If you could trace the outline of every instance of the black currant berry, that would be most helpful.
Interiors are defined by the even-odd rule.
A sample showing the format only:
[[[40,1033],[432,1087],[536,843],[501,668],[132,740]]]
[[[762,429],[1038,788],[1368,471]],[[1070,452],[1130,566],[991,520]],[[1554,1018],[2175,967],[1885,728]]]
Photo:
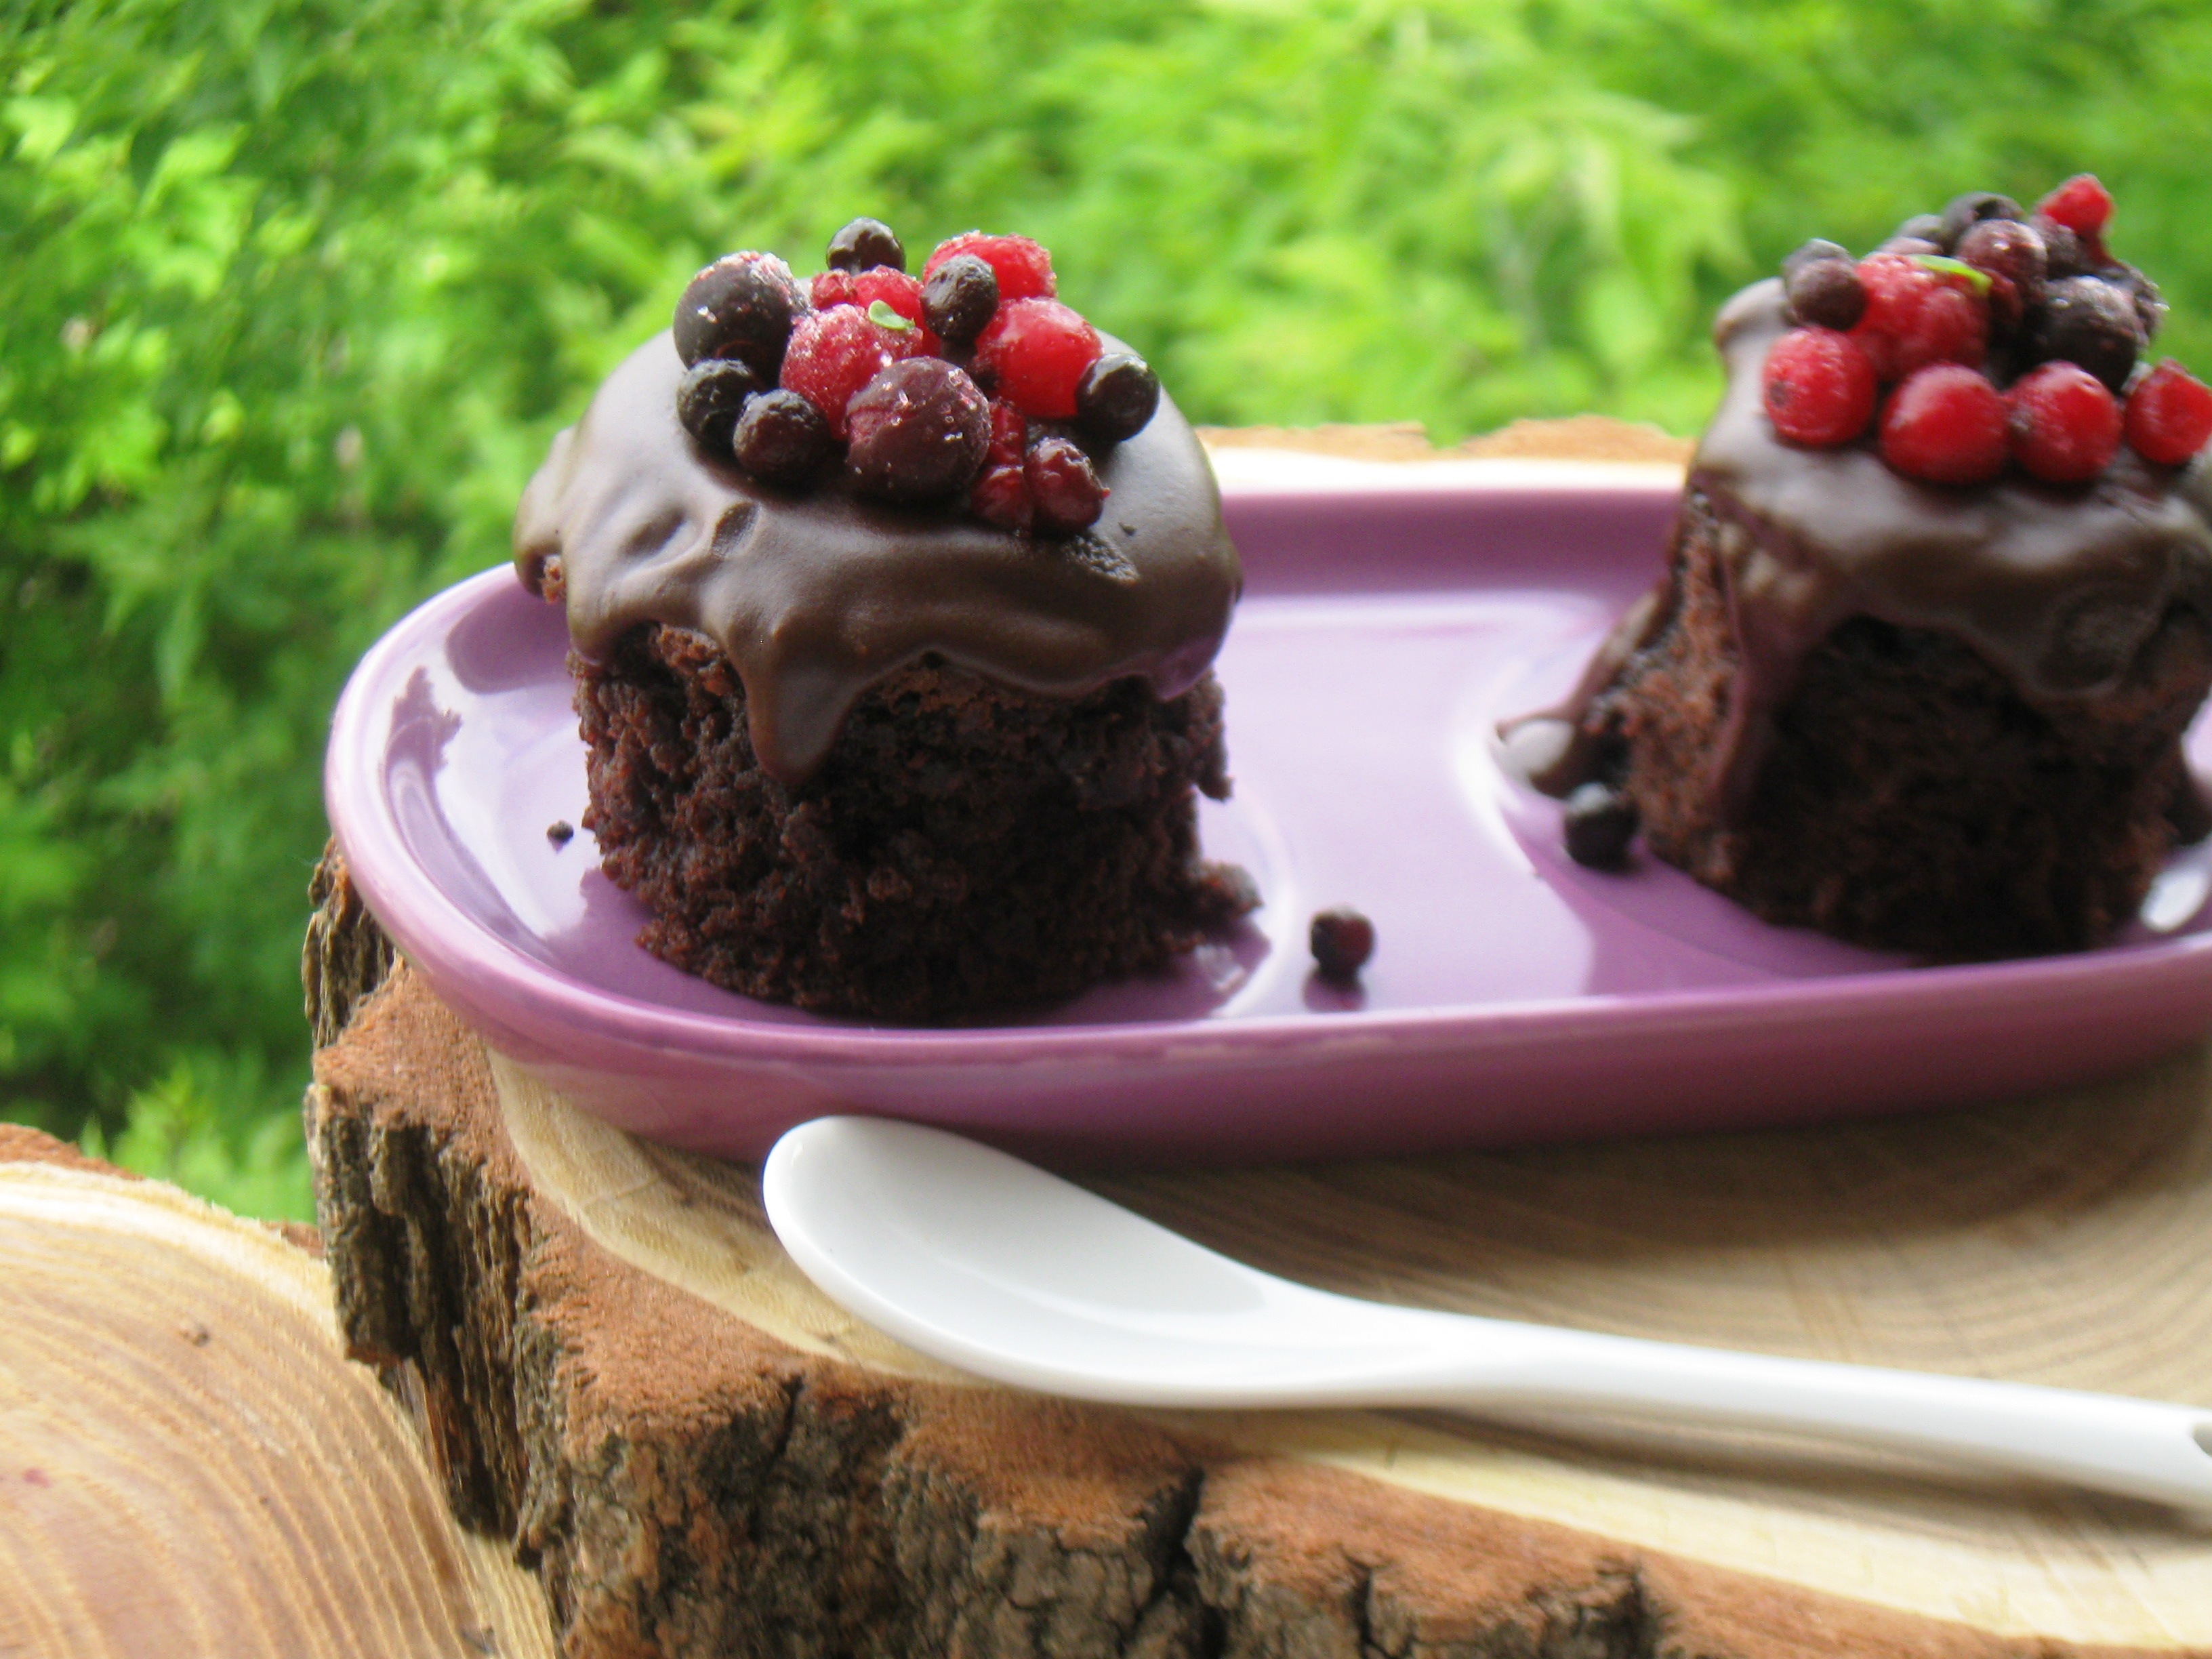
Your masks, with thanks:
[[[1376,937],[1372,922],[1358,911],[1341,907],[1316,914],[1310,921],[1309,946],[1321,976],[1342,984],[1353,981],[1372,954]]]
[[[2143,343],[2133,296],[2126,289],[2094,276],[2076,276],[2054,281],[2046,285],[2044,306],[2035,326],[2034,349],[2040,359],[2069,361],[2089,371],[2117,395],[2123,391]]]
[[[2075,231],[2041,214],[2036,214],[2029,222],[2045,242],[2046,252],[2046,276],[2050,280],[2092,273],[2097,263]]]
[[[990,321],[1000,301],[997,277],[990,264],[972,254],[962,254],[951,258],[933,273],[923,286],[921,301],[924,322],[946,343],[965,347]]]
[[[1802,244],[1784,258],[1781,265],[1781,275],[1786,283],[1798,269],[1808,264],[1832,259],[1851,263],[1852,257],[1842,245],[1822,239],[1812,239]]]
[[[1098,480],[1088,456],[1079,445],[1065,437],[1046,436],[1031,445],[1024,459],[1024,472],[1033,507],[1035,528],[1046,534],[1068,534],[1085,528],[1099,518],[1107,492]]]
[[[1994,276],[2003,276],[2012,283],[2024,306],[2039,304],[2047,273],[2048,256],[2043,237],[2031,224],[2010,219],[1989,218],[1971,226],[1960,238],[1954,250],[1956,258]]]
[[[1866,294],[1854,264],[1844,259],[1824,258],[1799,264],[1784,284],[1790,310],[1799,322],[1842,331],[1849,331],[1862,319],[1866,304]]]
[[[810,308],[805,291],[782,260],[771,254],[748,252],[728,254],[700,271],[688,285],[676,307],[673,325],[675,344],[686,368],[706,357],[742,358],[768,384],[775,383],[793,323]]]
[[[1627,863],[1629,847],[1639,824],[1634,804],[1604,783],[1593,781],[1578,787],[1566,798],[1564,817],[1565,849],[1575,861],[1589,867],[1605,870],[1620,869]]]
[[[906,256],[902,243],[889,227],[872,218],[860,217],[849,222],[832,237],[827,247],[826,263],[829,269],[856,272],[884,266],[903,272]]]
[[[1161,391],[1158,376],[1141,358],[1128,353],[1114,353],[1099,357],[1084,374],[1076,389],[1077,418],[1085,433],[1102,442],[1119,443],[1133,436],[1149,422],[1158,407]]]
[[[949,496],[964,489],[982,465],[988,447],[990,420],[988,399],[962,369],[937,357],[919,357],[892,363],[877,374],[848,404],[848,441],[847,468],[857,491],[878,500],[919,503]]]
[[[777,389],[762,393],[749,401],[733,434],[733,449],[737,459],[748,471],[764,481],[793,488],[805,483],[821,465],[836,445],[827,421],[810,401],[797,392]]]
[[[2106,281],[2129,293],[2146,343],[2155,337],[2165,319],[2168,308],[2154,283],[2141,270],[2123,262],[2117,262],[2097,273]]]
[[[676,403],[679,420],[703,450],[719,458],[731,455],[732,434],[748,398],[763,390],[758,375],[739,358],[702,358],[687,370],[678,388]]]
[[[2027,216],[2018,203],[2010,198],[1996,192],[1978,191],[1960,195],[1948,204],[1940,218],[1941,234],[1936,238],[1946,251],[1955,252],[1960,240],[1976,224],[1989,222],[2023,222]]]

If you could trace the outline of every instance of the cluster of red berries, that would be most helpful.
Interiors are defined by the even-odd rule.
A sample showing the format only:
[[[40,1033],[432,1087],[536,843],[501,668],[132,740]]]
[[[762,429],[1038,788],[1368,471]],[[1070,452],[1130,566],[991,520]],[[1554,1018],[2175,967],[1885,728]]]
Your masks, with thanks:
[[[2124,441],[2146,460],[2169,466],[2190,461],[2212,438],[2212,391],[2169,359],[2146,369],[2138,362],[2166,307],[2148,279],[2105,250],[2113,202],[2098,179],[2083,173],[2051,191],[2030,214],[2003,196],[1982,191],[1955,198],[1942,215],[1917,216],[1871,255],[1856,261],[1833,242],[1810,241],[1784,261],[1783,280],[1792,328],[1771,346],[1762,376],[1765,406],[1778,434],[1796,444],[1827,448],[1856,442],[1872,428],[1880,454],[1899,473],[1936,483],[1968,485],[1996,479],[2011,462],[2045,483],[2078,485],[2103,473]]]
[[[918,278],[906,273],[904,248],[887,226],[865,217],[848,223],[829,243],[825,270],[804,283],[775,255],[749,251],[726,255],[694,276],[676,307],[673,340],[687,370],[676,395],[678,417],[702,447],[776,486],[805,489],[842,449],[844,473],[855,492],[878,501],[921,505],[964,502],[975,515],[1001,529],[1060,535],[1079,532],[1097,520],[1108,491],[1097,474],[1099,453],[1142,430],[1158,405],[1158,380],[1139,356],[1104,351],[1096,330],[1054,296],[1056,284],[1048,250],[1026,237],[965,233],[938,245]]]

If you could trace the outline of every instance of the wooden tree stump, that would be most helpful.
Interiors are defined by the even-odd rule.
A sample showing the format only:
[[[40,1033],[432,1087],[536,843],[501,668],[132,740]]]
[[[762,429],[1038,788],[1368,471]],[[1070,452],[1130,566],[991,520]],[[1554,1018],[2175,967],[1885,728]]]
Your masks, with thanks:
[[[907,1351],[830,1305],[794,1268],[764,1224],[755,1171],[638,1143],[572,1108],[486,1048],[425,987],[390,951],[331,866],[310,951],[311,1015],[324,1042],[308,1117],[343,1326],[356,1352],[384,1363],[422,1411],[455,1509],[539,1568],[570,1659],[684,1654],[1164,1659],[2051,1659],[2212,1654],[2212,1524],[2117,1500],[1989,1483],[1742,1436],[1514,1434],[1439,1415],[1332,1413],[1199,1416],[1090,1408],[978,1383]],[[2212,1401],[2212,1060],[2200,1048],[2114,1084],[1944,1117],[1449,1158],[1091,1178],[1097,1189],[1224,1250],[1290,1277],[1360,1295],[1656,1337]],[[1456,454],[1679,465],[1688,446],[1651,430],[1588,419],[1517,424]],[[1418,428],[1209,433],[1208,441],[1415,464],[1438,457]]]
[[[331,1317],[331,1283],[306,1232],[239,1221],[162,1184],[126,1177],[32,1131],[0,1125],[0,1652],[15,1659],[258,1659],[258,1656],[550,1657],[552,1636],[543,1594],[501,1545],[460,1531],[447,1515],[402,1407],[343,1356]]]
[[[456,1510],[539,1568],[571,1658],[696,1653],[1401,1659],[1718,1659],[2212,1655],[2212,1526],[2146,1506],[1720,1434],[1545,1438],[1436,1415],[1343,1412],[1238,1415],[1115,1412],[1024,1395],[960,1376],[854,1322],[816,1293],[778,1247],[760,1211],[756,1171],[639,1143],[572,1108],[484,1047],[401,963],[319,1059],[308,1117],[343,1325],[356,1350],[410,1379]],[[2212,1066],[2199,1048],[2114,1084],[1955,1115],[1776,1132],[1330,1165],[1092,1177],[1095,1188],[1216,1246],[1291,1278],[1392,1300],[1784,1352],[2212,1401]],[[336,923],[320,935],[331,960],[374,960]]]

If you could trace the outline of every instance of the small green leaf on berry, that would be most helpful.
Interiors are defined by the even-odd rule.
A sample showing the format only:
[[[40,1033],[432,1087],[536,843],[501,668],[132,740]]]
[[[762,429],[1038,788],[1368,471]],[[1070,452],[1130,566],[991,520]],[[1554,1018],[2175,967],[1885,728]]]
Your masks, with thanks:
[[[871,301],[866,313],[871,322],[892,332],[904,332],[912,331],[915,325],[880,298]]]
[[[1972,283],[1977,294],[1986,295],[1991,286],[1991,274],[1960,259],[1942,255],[1915,255],[1916,263],[1940,274],[1964,278]]]

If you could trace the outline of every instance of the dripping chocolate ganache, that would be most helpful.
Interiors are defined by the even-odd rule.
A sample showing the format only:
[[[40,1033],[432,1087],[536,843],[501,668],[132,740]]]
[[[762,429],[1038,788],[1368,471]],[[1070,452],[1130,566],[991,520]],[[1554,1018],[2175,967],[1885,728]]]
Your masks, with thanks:
[[[888,230],[859,221],[831,242],[831,268],[806,284],[764,254],[718,260],[687,291],[676,331],[650,339],[616,369],[530,483],[515,522],[515,562],[526,586],[566,606],[597,842],[605,871],[653,912],[639,942],[668,961],[734,991],[809,1008],[903,1022],[970,1018],[1163,965],[1256,902],[1243,875],[1198,856],[1194,799],[1228,793],[1220,690],[1210,671],[1242,583],[1204,452],[1142,362],[1054,301],[1048,256],[1026,238],[968,236],[941,246],[918,282]],[[720,338],[697,315],[728,295],[732,263],[744,262]]]
[[[2173,365],[2138,362],[2163,308],[2147,280],[2103,251],[2109,198],[2076,179],[2029,215],[2001,197],[1972,196],[1914,222],[1863,262],[1820,242],[1724,307],[1715,328],[1728,390],[1692,459],[1661,581],[1619,624],[1564,708],[1510,726],[1508,739],[1540,787],[1566,798],[1569,850],[1595,866],[1627,860],[1632,839],[1770,921],[1814,927],[1854,942],[1956,960],[2079,948],[2103,940],[2133,916],[2166,855],[2211,823],[2183,757],[2182,738],[2212,683],[2212,502],[2199,453],[2212,433],[2212,393]],[[2051,314],[2070,305],[2092,315],[2094,328]]]

